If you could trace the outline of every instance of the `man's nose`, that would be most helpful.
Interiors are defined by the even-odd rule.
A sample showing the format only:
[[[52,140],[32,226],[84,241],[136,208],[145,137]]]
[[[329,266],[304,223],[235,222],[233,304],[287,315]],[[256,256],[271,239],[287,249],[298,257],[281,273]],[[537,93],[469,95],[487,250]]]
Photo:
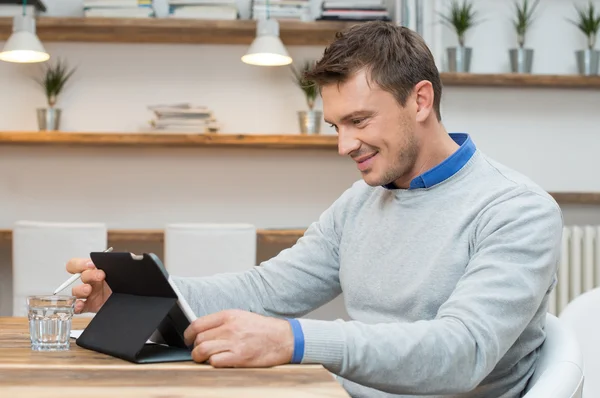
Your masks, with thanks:
[[[360,145],[360,141],[353,136],[353,135],[346,132],[342,132],[341,129],[338,133],[338,153],[341,155],[348,155],[355,151],[359,149]]]

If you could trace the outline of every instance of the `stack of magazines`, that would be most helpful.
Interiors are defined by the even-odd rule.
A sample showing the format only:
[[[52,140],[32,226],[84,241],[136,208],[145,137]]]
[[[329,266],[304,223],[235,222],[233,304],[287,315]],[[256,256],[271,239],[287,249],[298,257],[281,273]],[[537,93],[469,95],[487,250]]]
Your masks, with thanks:
[[[154,131],[164,133],[173,132],[182,133],[180,132],[193,133],[216,133],[220,130],[217,122],[211,110],[204,106],[197,106],[187,103],[177,103],[179,104],[156,105],[149,106],[148,109],[154,113],[155,118],[149,122]]]
[[[322,4],[322,10],[320,20],[356,21],[381,20],[386,21],[390,21],[390,17],[389,12],[383,0],[325,0]]]

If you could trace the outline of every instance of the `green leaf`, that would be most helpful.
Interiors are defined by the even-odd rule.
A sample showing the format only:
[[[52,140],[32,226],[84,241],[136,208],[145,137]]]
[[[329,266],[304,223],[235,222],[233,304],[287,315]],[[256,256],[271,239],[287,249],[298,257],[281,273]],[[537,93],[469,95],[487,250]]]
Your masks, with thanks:
[[[76,69],[75,67],[69,70],[65,62],[60,59],[59,58],[54,66],[49,63],[45,64],[44,69],[42,72],[42,77],[33,78],[43,88],[49,104],[52,106],[54,101],[55,101],[64,88],[66,84],[72,76]]]
[[[540,0],[535,0],[531,6],[530,0],[522,0],[522,3],[515,2],[516,16],[515,20],[513,21],[518,35],[525,35],[527,30],[531,25],[533,21],[533,15],[536,9],[540,2]]]
[[[310,80],[305,77],[305,73],[311,70],[314,66],[315,61],[305,61],[301,69],[299,70],[292,65],[290,67],[294,76],[294,80],[296,85],[302,90],[306,98],[309,108],[311,108],[318,95],[318,89],[316,83]]]
[[[473,4],[467,0],[463,0],[462,4],[457,0],[452,0],[450,7],[449,14],[445,15],[441,14],[442,23],[451,28],[455,31],[458,37],[460,45],[464,47],[464,41],[466,32],[478,23],[475,19],[478,14],[474,9]]]
[[[595,42],[597,34],[600,29],[600,13],[596,9],[593,3],[590,1],[587,7],[578,7],[576,4],[575,7],[577,14],[577,20],[573,20],[569,19],[568,21],[575,25],[576,27],[588,37],[589,47],[592,48]]]

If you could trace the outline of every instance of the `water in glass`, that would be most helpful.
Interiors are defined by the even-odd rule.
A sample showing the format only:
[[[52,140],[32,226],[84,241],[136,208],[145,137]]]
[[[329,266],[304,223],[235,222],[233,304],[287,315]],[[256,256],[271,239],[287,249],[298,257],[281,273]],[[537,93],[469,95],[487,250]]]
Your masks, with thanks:
[[[57,351],[68,350],[70,345],[70,338],[71,322],[74,311],[75,297],[69,296],[33,296],[28,298],[28,312],[31,343],[32,350],[39,351]]]

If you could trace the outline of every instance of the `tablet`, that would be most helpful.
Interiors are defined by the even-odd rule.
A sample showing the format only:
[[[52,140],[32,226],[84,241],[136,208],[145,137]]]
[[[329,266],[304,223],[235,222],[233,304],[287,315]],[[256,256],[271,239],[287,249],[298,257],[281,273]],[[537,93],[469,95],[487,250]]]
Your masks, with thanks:
[[[198,318],[197,317],[181,293],[178,287],[166,270],[160,259],[155,254],[151,253],[147,255],[152,259],[155,264],[163,273],[167,279],[168,282],[176,294],[178,299],[177,304],[185,315],[189,323],[191,323]],[[131,254],[134,259],[143,259],[143,255],[139,256],[134,254]]]
[[[196,316],[158,257],[154,253],[139,255],[127,252],[92,252],[90,256],[96,267],[106,273],[106,282],[112,291],[111,295],[76,341],[77,345],[139,363],[191,360],[191,347],[186,346],[183,335],[188,326],[195,320]],[[158,344],[147,344],[148,340]]]

